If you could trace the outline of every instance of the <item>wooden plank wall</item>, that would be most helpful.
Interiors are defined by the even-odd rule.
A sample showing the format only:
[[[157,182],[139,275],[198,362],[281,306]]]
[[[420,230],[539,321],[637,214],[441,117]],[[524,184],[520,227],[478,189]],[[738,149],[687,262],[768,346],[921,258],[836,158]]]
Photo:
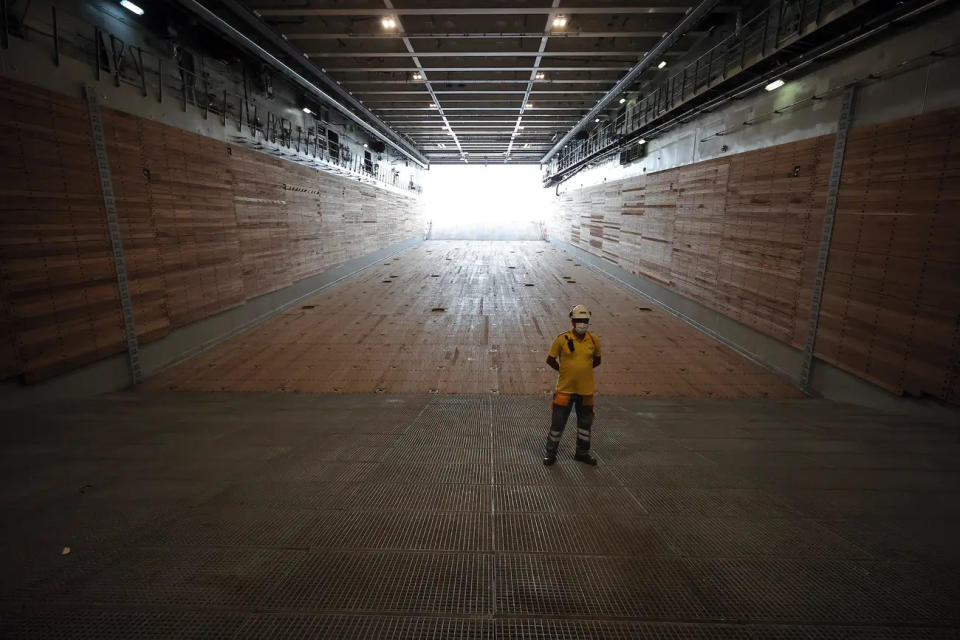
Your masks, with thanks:
[[[52,375],[119,352],[124,346],[124,334],[110,246],[92,146],[88,115],[81,100],[56,95],[4,80],[0,84],[0,116],[7,125],[5,135],[0,136],[0,212],[0,256],[5,293],[12,321],[6,325],[7,339],[16,344],[15,362],[4,362],[3,375],[25,372],[32,376]]]
[[[642,275],[781,341],[804,348],[834,138],[832,134],[565,193],[558,201],[550,233],[636,274]],[[932,396],[955,403],[960,402],[960,142],[960,110],[948,110],[851,130],[848,144],[816,346],[816,356],[895,392]],[[586,227],[618,228],[619,238],[584,238]]]
[[[853,129],[848,142],[817,342],[817,356],[893,391],[929,395],[960,404],[960,190],[960,108]]]
[[[297,164],[110,109],[102,112],[140,342],[156,340],[172,330],[225,310],[356,257],[424,232],[420,200],[315,171]],[[40,380],[124,351],[125,342],[112,256],[85,104],[80,100],[0,78],[0,112],[9,129],[0,146],[0,377],[22,374],[27,382]]]
[[[584,189],[568,191],[560,197],[551,232],[631,272],[640,274],[785,342],[801,347],[805,341],[805,311],[800,302],[812,292],[813,269],[822,218],[829,158],[834,136],[826,136],[796,143],[772,147]],[[583,227],[618,229],[618,237],[583,239]]]

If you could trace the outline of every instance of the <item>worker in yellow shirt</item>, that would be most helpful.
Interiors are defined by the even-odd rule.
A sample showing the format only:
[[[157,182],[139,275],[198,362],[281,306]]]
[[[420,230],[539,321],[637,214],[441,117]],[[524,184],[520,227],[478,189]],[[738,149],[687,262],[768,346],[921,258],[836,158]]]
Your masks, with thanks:
[[[601,364],[601,350],[598,338],[587,330],[591,315],[586,306],[579,304],[573,307],[569,315],[573,329],[557,336],[550,349],[547,360],[547,365],[560,372],[552,404],[552,421],[543,461],[546,466],[554,463],[560,439],[572,409],[576,408],[577,422],[577,447],[574,459],[590,465],[596,465],[597,461],[590,452],[591,427],[594,419],[594,384],[593,369]]]

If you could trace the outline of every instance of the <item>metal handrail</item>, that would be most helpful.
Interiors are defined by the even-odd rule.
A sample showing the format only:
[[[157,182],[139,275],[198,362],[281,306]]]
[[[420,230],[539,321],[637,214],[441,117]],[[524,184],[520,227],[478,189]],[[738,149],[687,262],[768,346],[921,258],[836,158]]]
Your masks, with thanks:
[[[570,143],[559,151],[552,173],[557,173],[577,164],[624,138],[633,134],[670,111],[768,56],[790,40],[807,34],[821,26],[823,18],[828,12],[845,5],[851,8],[867,0],[781,0],[775,5],[771,5],[664,81],[652,91],[638,101],[631,103],[613,119],[595,129],[587,139]]]
[[[126,85],[138,88],[143,97],[153,96],[160,103],[171,96],[177,99],[185,112],[191,107],[199,110],[203,117],[219,116],[222,126],[235,125],[237,133],[246,135],[233,136],[234,141],[256,148],[259,142],[269,143],[268,151],[286,158],[326,169],[335,167],[337,173],[407,191],[422,192],[422,188],[411,181],[406,187],[397,185],[397,176],[386,167],[369,172],[343,145],[337,145],[342,151],[334,155],[327,145],[326,130],[330,123],[314,115],[314,126],[306,129],[272,113],[246,91],[248,78],[222,78],[207,68],[204,57],[198,55],[199,69],[185,67],[166,56],[149,49],[125,43],[109,32],[74,15],[70,18],[87,26],[92,38],[75,31],[68,40],[58,31],[56,7],[51,9],[50,33],[26,24],[21,25],[28,33],[51,39],[54,64],[59,65],[61,57],[69,57],[94,67],[95,79],[100,80],[105,73],[112,76],[116,87]],[[242,93],[230,86],[242,84]]]

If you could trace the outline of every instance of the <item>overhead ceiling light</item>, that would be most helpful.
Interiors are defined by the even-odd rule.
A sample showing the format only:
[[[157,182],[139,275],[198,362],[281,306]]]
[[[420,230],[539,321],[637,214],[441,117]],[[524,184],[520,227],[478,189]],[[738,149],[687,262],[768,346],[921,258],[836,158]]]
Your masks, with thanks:
[[[121,0],[120,5],[130,11],[139,16],[144,15],[144,10],[140,7],[129,0]]]
[[[308,107],[304,107],[303,106],[302,111],[307,114],[311,114],[313,113],[311,109]]]
[[[393,17],[389,16],[384,16],[381,21],[382,26],[387,29],[394,29],[397,25],[396,21]]]
[[[562,28],[566,26],[567,22],[567,18],[562,15],[558,15],[554,17],[552,23],[553,27],[558,28]]]
[[[363,146],[364,148],[368,148],[368,144],[366,143],[364,143]]]
[[[525,106],[525,108],[529,108],[527,109],[533,108],[533,106],[534,106],[532,102],[527,102]]]
[[[623,104],[626,102],[626,98],[625,97],[621,97],[619,100],[619,104]]]
[[[647,143],[646,139],[642,138],[638,141],[638,144],[642,145]]]
[[[414,72],[412,75],[412,80],[418,80],[416,81],[424,79],[422,73],[418,72]]]
[[[535,77],[537,80],[541,80],[545,79],[545,73],[543,72],[537,72]]]
[[[600,121],[599,117],[595,118],[594,122],[597,123]]]
[[[430,103],[429,106],[430,108],[434,108],[434,109],[438,108],[438,105],[435,103]]]
[[[666,67],[667,66],[667,62],[664,60],[660,62],[657,67],[658,69],[662,69]]]
[[[778,79],[770,83],[765,86],[765,90],[769,92],[769,91],[773,91],[785,85],[785,83],[782,79]]]

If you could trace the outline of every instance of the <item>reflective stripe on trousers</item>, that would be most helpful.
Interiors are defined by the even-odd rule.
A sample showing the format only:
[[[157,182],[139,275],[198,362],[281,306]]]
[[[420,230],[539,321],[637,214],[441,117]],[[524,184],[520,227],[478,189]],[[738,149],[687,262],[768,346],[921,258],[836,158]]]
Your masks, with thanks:
[[[577,450],[585,452],[590,450],[591,429],[594,417],[594,395],[565,394],[557,392],[554,396],[552,404],[551,426],[547,440],[547,451],[555,453],[571,411],[576,408],[577,422]]]

